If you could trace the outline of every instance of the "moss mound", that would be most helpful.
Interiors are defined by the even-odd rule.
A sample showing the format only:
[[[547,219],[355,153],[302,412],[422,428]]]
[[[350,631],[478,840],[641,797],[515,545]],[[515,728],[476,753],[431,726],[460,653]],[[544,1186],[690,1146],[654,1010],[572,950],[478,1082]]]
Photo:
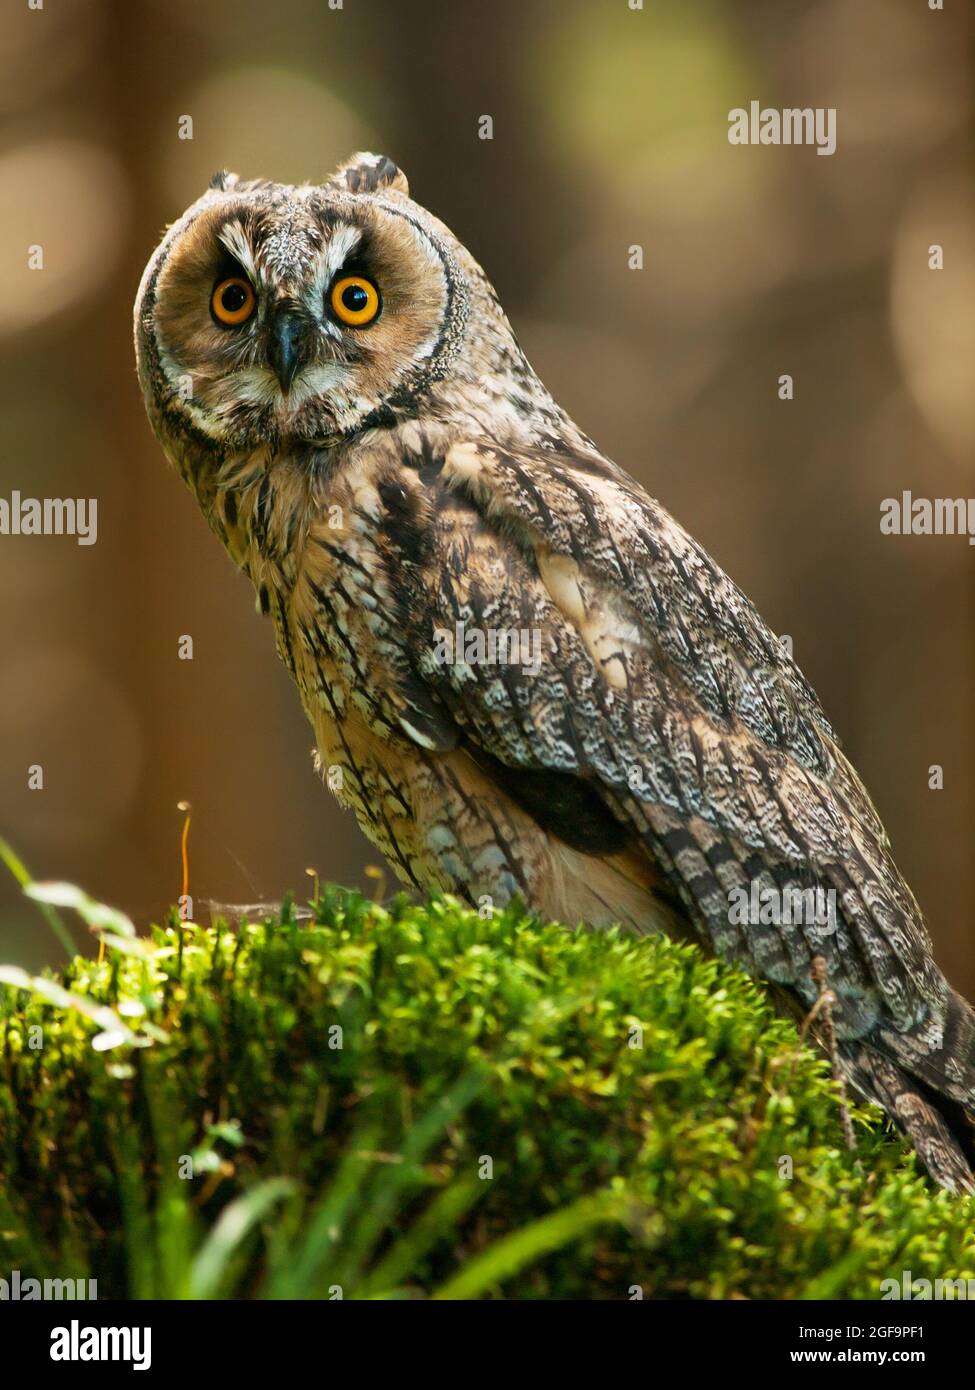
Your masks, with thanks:
[[[313,906],[313,921],[298,923],[286,907],[280,920],[231,930],[169,925],[144,942],[111,938],[102,963],[76,957],[55,987],[19,988],[10,970],[0,996],[0,1264],[37,1277],[97,1277],[99,1297],[205,1297],[500,1296],[514,1298],[724,1298],[879,1297],[885,1277],[975,1277],[974,1204],[935,1191],[873,1112],[857,1112],[858,1152],[845,1152],[829,1072],[747,978],[672,942],[573,932],[510,911],[485,921],[448,899],[378,908],[352,893],[329,888]]]

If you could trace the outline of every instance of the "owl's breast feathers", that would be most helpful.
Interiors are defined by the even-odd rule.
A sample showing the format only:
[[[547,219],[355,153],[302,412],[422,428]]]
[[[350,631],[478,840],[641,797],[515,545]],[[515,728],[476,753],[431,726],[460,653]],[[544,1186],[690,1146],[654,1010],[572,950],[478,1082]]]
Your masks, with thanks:
[[[801,1011],[818,999],[812,960],[824,959],[841,1047],[853,1080],[910,1131],[929,1167],[957,1188],[969,1170],[925,1094],[937,1091],[960,1111],[974,1102],[975,1058],[973,1015],[936,968],[917,903],[895,867],[881,822],[802,674],[745,597],[663,508],[596,451],[446,441],[439,449],[414,428],[409,443],[351,455],[333,471],[303,540],[278,613],[280,642],[315,726],[323,762],[341,769],[339,793],[406,882],[441,885],[473,899],[519,895],[546,915],[684,933],[771,983]],[[793,923],[740,918],[729,904],[753,899],[753,885],[784,897],[825,890],[834,895],[836,914]]]

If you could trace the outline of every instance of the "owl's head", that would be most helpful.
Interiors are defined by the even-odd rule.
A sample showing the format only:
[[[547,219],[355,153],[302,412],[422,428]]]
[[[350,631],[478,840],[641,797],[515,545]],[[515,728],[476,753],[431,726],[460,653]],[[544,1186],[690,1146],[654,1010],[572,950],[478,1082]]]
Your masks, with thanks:
[[[140,379],[155,425],[171,439],[193,439],[225,454],[285,439],[325,444],[372,425],[388,425],[415,413],[430,385],[458,372],[473,382],[519,352],[500,308],[477,263],[443,225],[409,198],[405,175],[384,156],[359,154],[322,185],[288,186],[218,174],[207,191],[167,232],[145,270],[136,303],[135,322]],[[476,315],[479,347],[472,350],[466,327]]]

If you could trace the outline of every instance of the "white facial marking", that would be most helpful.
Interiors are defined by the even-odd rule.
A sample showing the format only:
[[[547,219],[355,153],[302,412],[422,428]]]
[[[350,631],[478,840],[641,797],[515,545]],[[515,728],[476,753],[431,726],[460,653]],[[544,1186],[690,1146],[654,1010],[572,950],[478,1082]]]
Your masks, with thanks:
[[[251,249],[241,224],[231,220],[220,229],[219,240],[247,273],[254,285],[258,283],[258,273]]]
[[[327,241],[309,289],[309,305],[319,312],[326,293],[336,275],[348,259],[362,238],[361,228],[349,225],[342,225],[335,229]]]

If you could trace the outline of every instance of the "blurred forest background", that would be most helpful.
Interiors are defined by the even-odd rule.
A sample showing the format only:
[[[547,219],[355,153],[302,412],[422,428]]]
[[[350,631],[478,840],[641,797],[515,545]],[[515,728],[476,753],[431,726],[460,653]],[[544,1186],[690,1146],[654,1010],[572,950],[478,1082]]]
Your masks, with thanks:
[[[881,537],[878,510],[884,496],[968,497],[975,487],[975,219],[971,5],[954,0],[932,13],[925,0],[648,0],[643,11],[612,0],[343,0],[78,0],[8,0],[0,24],[0,189],[0,495],[98,497],[98,539],[0,537],[0,826],[38,877],[71,879],[146,923],[180,892],[178,799],[193,803],[190,888],[203,921],[205,899],[244,903],[306,889],[305,867],[353,885],[378,858],[312,773],[310,731],[245,580],[236,574],[151,436],[134,373],[130,311],[141,271],[161,232],[223,167],[286,181],[323,178],[354,149],[385,151],[407,171],[413,193],[450,225],[489,271],[531,361],[576,421],[678,516],[793,645],[886,821],[898,861],[926,910],[941,961],[955,984],[975,997],[974,551],[962,537]],[[727,113],[755,99],[766,106],[837,107],[838,151],[730,146]],[[0,959],[35,966],[59,953],[33,909],[7,881],[0,890]],[[777,399],[779,374],[794,375],[795,401]],[[945,246],[945,269],[928,270],[928,245]],[[27,246],[44,246],[44,271],[27,269]],[[177,660],[179,635],[194,636],[195,660]],[[43,764],[44,790],[28,790],[27,767]],[[494,141],[476,138],[480,115],[494,116]],[[929,765],[944,766],[944,790],[928,789]],[[644,246],[644,270],[627,268],[631,245]],[[178,139],[179,117],[193,116],[193,141]]]

